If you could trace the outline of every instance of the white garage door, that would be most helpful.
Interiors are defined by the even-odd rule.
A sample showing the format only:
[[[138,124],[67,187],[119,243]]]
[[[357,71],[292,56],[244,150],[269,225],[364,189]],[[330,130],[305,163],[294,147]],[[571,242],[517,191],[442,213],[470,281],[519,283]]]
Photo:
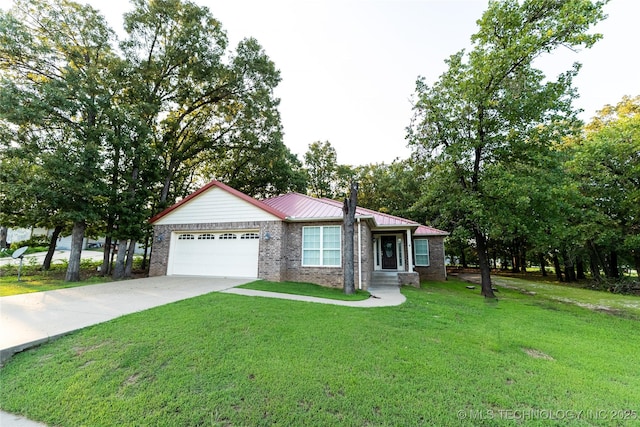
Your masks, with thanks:
[[[196,275],[234,277],[257,277],[258,271],[259,235],[257,231],[244,231],[240,232],[180,232],[173,236],[172,247],[169,258],[168,275]]]

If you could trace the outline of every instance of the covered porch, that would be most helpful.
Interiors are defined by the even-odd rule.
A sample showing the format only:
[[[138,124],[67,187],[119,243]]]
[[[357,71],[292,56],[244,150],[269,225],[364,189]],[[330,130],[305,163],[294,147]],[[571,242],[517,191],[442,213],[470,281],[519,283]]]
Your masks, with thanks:
[[[416,227],[408,227],[404,228],[391,228],[372,230],[373,250],[373,270],[371,280],[371,286],[392,286],[409,285],[419,287],[419,275],[414,268],[413,242],[412,233]]]

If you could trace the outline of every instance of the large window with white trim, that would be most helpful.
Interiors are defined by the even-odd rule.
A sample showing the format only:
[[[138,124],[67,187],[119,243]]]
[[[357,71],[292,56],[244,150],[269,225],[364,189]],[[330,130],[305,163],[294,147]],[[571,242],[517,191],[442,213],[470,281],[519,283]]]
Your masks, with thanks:
[[[310,226],[302,228],[302,266],[341,266],[341,226]]]
[[[417,239],[413,242],[415,257],[415,262],[416,266],[430,266],[429,255],[429,243],[427,239]]]

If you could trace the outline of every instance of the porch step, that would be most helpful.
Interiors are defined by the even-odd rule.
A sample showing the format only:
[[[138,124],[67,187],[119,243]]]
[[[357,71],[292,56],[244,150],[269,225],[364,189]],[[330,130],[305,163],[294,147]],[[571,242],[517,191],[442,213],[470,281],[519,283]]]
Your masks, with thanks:
[[[379,287],[382,286],[398,286],[400,285],[399,281],[399,277],[397,272],[373,271],[371,279],[371,286]]]

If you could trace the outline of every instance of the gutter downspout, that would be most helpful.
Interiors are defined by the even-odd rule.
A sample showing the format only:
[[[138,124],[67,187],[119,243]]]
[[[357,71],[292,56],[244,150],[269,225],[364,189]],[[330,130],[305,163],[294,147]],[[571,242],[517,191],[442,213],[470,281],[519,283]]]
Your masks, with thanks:
[[[358,228],[358,289],[362,291],[362,248],[361,227],[361,223],[360,218],[357,218]]]

